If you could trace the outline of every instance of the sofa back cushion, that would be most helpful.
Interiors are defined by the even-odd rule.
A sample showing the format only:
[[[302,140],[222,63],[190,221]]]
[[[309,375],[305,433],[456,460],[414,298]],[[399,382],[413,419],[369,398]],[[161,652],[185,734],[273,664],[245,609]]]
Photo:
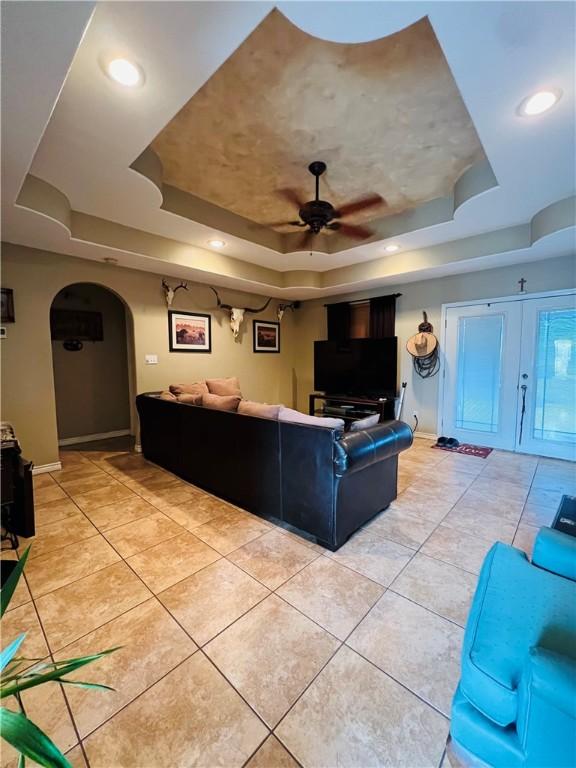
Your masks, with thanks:
[[[231,395],[227,396],[222,396],[214,394],[203,394],[201,402],[202,406],[216,410],[233,412],[237,411],[240,401],[240,397]]]
[[[205,382],[203,381],[186,384],[174,384],[169,386],[169,391],[176,396],[183,394],[190,394],[194,395],[199,394],[208,394],[209,390]]]
[[[238,413],[263,418],[276,419],[277,421],[281,405],[272,405],[245,400],[241,400],[238,407]]]
[[[224,396],[235,396],[241,398],[241,393],[237,376],[229,378],[211,379],[206,380],[207,389],[210,394]]]
[[[279,421],[296,423],[320,427],[342,430],[344,429],[344,420],[335,418],[311,416],[289,408],[282,406],[279,411],[278,419]]]

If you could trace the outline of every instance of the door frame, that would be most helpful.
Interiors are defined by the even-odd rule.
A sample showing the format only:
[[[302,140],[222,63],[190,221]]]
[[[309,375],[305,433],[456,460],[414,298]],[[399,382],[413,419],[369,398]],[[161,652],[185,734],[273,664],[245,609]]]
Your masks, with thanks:
[[[440,348],[439,361],[439,379],[436,432],[438,436],[442,435],[442,428],[444,412],[446,360],[445,356],[447,321],[447,310],[452,308],[517,301],[545,298],[576,294],[576,288],[572,288],[530,293],[517,293],[512,295],[445,303],[441,307],[441,324],[439,344]]]

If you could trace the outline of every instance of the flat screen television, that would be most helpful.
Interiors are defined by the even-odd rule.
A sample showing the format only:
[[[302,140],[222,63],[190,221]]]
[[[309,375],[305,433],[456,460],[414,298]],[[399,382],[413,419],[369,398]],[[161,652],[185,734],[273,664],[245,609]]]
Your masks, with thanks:
[[[353,339],[339,342],[331,341],[315,341],[314,346],[314,389],[330,394],[376,397],[395,395],[397,388],[397,337],[388,337],[380,339]]]

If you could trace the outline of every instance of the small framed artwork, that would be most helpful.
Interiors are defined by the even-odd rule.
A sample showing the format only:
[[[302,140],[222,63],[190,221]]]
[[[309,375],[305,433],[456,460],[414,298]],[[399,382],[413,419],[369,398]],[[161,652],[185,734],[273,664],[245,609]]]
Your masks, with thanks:
[[[268,322],[253,320],[253,351],[261,353],[280,353],[280,324],[277,322]]]
[[[211,353],[211,315],[205,314],[174,311],[168,311],[169,329],[169,348],[171,352],[188,352]]]
[[[6,288],[0,289],[1,311],[1,323],[12,323],[15,321],[13,291],[14,290]]]

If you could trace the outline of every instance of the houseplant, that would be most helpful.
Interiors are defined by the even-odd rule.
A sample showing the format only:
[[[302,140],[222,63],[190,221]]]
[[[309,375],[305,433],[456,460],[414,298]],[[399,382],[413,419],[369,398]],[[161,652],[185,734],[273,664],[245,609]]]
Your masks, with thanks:
[[[69,761],[47,735],[26,717],[21,695],[22,691],[53,681],[68,685],[73,685],[91,688],[114,690],[108,686],[66,679],[66,675],[118,649],[113,648],[103,652],[77,658],[59,661],[45,661],[17,656],[18,651],[26,636],[22,633],[0,652],[0,700],[14,698],[18,712],[4,706],[0,706],[0,731],[2,738],[14,747],[20,754],[18,767],[24,766],[27,757],[46,768],[71,768]],[[0,593],[0,618],[4,615],[21,576],[30,550],[29,546],[7,579]]]

